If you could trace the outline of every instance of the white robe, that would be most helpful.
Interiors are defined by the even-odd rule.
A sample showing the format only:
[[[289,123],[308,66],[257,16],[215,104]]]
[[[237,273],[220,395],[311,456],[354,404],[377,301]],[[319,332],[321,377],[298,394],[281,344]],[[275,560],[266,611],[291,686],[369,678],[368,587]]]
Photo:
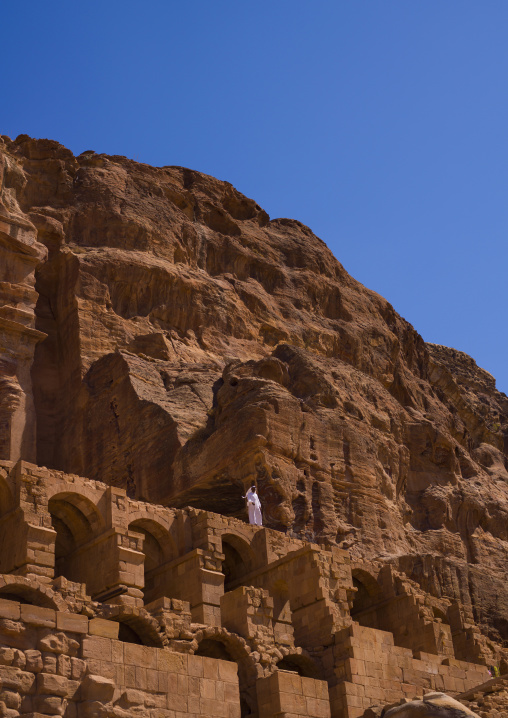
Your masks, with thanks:
[[[261,503],[258,496],[256,492],[251,489],[250,488],[246,495],[249,518],[249,524],[261,526],[262,524]]]

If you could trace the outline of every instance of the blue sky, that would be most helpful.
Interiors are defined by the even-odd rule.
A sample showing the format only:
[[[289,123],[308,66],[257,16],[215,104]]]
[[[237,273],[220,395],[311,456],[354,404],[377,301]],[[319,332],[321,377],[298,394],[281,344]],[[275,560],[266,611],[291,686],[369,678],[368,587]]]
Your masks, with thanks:
[[[21,133],[57,139],[77,154],[87,149],[126,156],[155,165],[184,165],[229,181],[264,207],[271,217],[294,217],[309,225],[357,280],[386,297],[425,339],[466,351],[497,378],[497,388],[508,393],[507,281],[508,238],[508,2],[504,0],[270,0],[103,1],[82,3],[19,1],[2,8],[3,73],[0,132],[14,138]]]

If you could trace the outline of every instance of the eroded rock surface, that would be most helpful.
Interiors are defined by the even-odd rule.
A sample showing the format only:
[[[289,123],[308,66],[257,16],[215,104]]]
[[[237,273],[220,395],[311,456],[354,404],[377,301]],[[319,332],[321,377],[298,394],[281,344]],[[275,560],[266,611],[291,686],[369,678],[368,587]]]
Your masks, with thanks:
[[[460,701],[471,710],[475,711],[480,718],[495,718],[508,715],[508,674],[506,673],[502,676],[496,677],[481,685],[459,696]],[[506,663],[504,667],[506,670]]]
[[[391,708],[382,714],[386,718],[479,718],[478,714],[475,713],[458,701],[443,693],[429,693],[420,700],[411,701],[396,707]]]
[[[9,196],[22,220],[37,229],[37,241],[48,255],[36,268],[36,330],[48,336],[37,347],[31,377],[37,417],[37,463],[125,487],[131,497],[175,506],[191,505],[242,518],[244,488],[254,480],[259,488],[266,524],[289,534],[350,549],[353,556],[392,565],[433,596],[451,599],[498,645],[508,641],[508,398],[496,390],[493,378],[460,352],[426,343],[386,300],[354,281],[311,230],[295,220],[274,219],[227,183],[181,167],[154,168],[125,159],[86,152],[77,157],[57,143],[20,136],[15,142],[4,137],[0,149],[17,181],[8,183]]]
[[[34,310],[38,295],[34,289],[36,268],[47,254],[46,248],[36,240],[38,231],[20,209],[17,198],[27,181],[17,162],[7,155],[0,153],[0,375],[0,459],[24,459],[36,461],[36,421],[30,372],[35,346],[46,335],[35,329]]]

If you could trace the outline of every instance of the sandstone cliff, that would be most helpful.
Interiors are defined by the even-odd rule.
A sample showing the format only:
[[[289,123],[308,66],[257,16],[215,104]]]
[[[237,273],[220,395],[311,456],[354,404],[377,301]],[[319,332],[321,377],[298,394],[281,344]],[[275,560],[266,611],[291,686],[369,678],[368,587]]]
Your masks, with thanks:
[[[19,137],[15,142],[3,136],[0,149],[6,171],[2,179],[3,215],[13,212],[37,237],[36,296],[27,280],[35,310],[36,349],[31,374],[37,426],[36,463],[127,488],[130,497],[176,506],[191,505],[242,518],[244,488],[254,480],[259,487],[266,524],[288,534],[349,549],[353,556],[395,566],[431,594],[456,600],[491,640],[508,643],[508,397],[496,390],[494,379],[466,355],[445,347],[428,345],[385,299],[355,282],[311,230],[295,220],[274,219],[227,183],[181,167],[154,168],[119,157],[86,152],[77,157],[56,142]],[[22,307],[21,289],[2,293],[3,316]],[[22,281],[2,276],[2,287],[24,286]]]

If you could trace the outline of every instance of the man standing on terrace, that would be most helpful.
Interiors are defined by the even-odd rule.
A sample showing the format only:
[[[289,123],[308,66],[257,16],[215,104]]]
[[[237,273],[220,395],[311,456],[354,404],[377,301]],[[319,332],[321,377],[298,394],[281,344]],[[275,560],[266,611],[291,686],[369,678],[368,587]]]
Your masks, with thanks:
[[[249,517],[249,523],[253,525],[261,526],[262,524],[261,503],[256,491],[256,487],[254,484],[247,492],[246,496],[243,498],[246,498]]]

